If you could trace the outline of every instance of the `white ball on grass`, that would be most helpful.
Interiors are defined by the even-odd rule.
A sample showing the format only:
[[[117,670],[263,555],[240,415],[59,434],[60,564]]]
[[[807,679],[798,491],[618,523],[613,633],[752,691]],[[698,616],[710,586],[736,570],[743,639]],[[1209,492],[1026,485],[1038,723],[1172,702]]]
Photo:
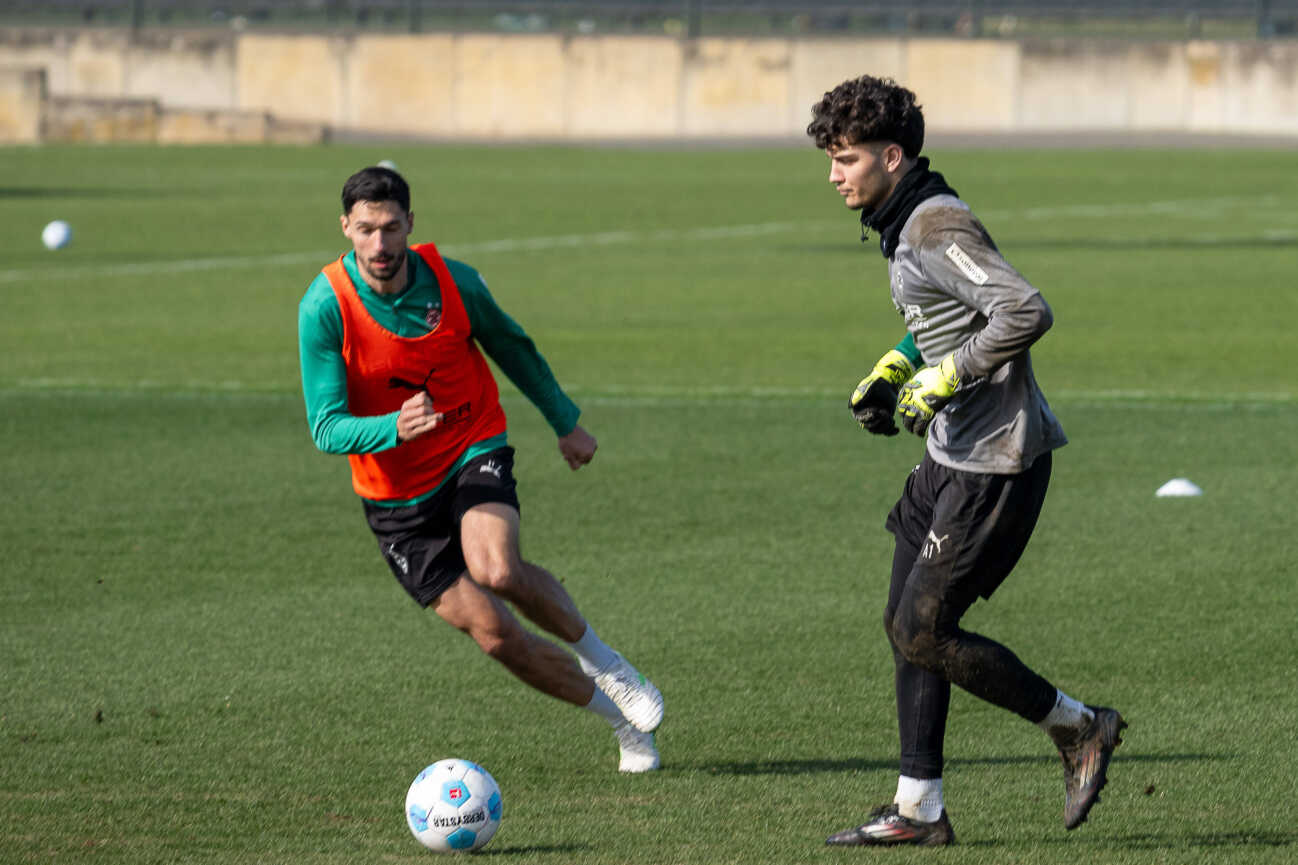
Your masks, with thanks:
[[[52,250],[58,250],[67,246],[72,238],[72,229],[66,221],[60,220],[54,220],[47,224],[42,231],[41,238],[45,248]]]
[[[487,770],[472,761],[452,758],[439,761],[427,767],[415,778],[408,791],[405,804],[407,823],[415,838],[426,847],[437,852],[467,852],[480,849],[490,841],[499,827],[502,815],[502,802],[499,786]]]

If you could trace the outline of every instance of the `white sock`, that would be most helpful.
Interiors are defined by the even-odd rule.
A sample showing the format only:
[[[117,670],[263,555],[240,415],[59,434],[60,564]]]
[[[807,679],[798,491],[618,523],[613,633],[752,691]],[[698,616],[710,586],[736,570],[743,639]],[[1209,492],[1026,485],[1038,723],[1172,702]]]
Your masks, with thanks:
[[[899,779],[897,791],[894,801],[901,816],[920,822],[931,823],[938,821],[944,809],[944,803],[941,778],[931,779],[919,779],[901,775]]]
[[[612,665],[617,657],[616,653],[598,638],[592,627],[587,624],[586,632],[576,641],[568,644],[577,656],[583,672],[590,677]]]
[[[604,718],[615,728],[626,722],[625,717],[608,696],[596,688],[590,701],[584,708]]]
[[[1094,716],[1093,711],[1080,702],[1057,690],[1057,697],[1055,705],[1047,716],[1037,725],[1049,734],[1055,729],[1062,728],[1070,730],[1081,730],[1093,720]]]

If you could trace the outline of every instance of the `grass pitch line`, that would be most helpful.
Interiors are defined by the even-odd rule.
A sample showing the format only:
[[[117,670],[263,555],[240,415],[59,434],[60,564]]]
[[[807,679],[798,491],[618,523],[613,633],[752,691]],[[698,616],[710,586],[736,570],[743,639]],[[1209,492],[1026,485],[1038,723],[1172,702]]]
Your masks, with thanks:
[[[66,267],[26,268],[0,270],[0,283],[57,279],[77,279],[86,277],[163,275],[203,271],[255,268],[271,266],[326,263],[339,254],[337,250],[327,252],[306,252],[242,256],[209,257],[166,261],[150,261],[103,265],[83,265]]]
[[[439,248],[452,257],[482,253],[542,252],[586,247],[629,245],[636,243],[744,238],[804,231],[817,233],[832,229],[851,230],[850,219],[807,221],[785,221],[687,228],[631,229],[579,234],[509,238],[475,242],[447,243]],[[98,277],[163,275],[205,271],[322,264],[340,254],[339,247],[331,250],[236,256],[217,256],[167,261],[145,261],[114,264],[16,268],[0,270],[0,283]],[[1208,214],[1219,220],[1222,208],[1235,205],[1253,208],[1279,202],[1275,195],[1247,197],[1240,196],[1131,203],[1044,206],[1015,210],[986,209],[978,211],[982,218],[997,220],[1021,218],[1035,220],[1070,217],[1104,219],[1117,216],[1168,215],[1198,216]],[[1272,229],[1264,233],[1265,240],[1286,241],[1298,236],[1294,231]]]
[[[614,406],[703,405],[710,403],[842,402],[845,407],[847,391],[815,387],[747,386],[619,386],[587,387],[575,384],[564,390],[579,403]],[[0,396],[75,393],[94,396],[155,396],[181,399],[222,398],[285,398],[301,400],[298,389],[272,385],[253,386],[237,381],[216,381],[169,383],[153,381],[115,382],[105,380],[44,377],[17,380],[11,385],[0,384]],[[1225,394],[1202,392],[1163,392],[1147,390],[1082,390],[1056,389],[1048,395],[1052,404],[1122,406],[1135,410],[1175,406],[1206,410],[1234,410],[1243,407],[1288,407],[1298,403],[1298,394],[1283,392],[1252,392]],[[501,400],[522,405],[528,401],[519,393],[502,389]]]
[[[785,221],[779,222],[703,227],[688,229],[624,230],[579,234],[500,239],[480,242],[438,244],[444,254],[456,257],[466,254],[485,253],[535,252],[599,246],[628,245],[635,243],[749,237],[788,232],[809,224]],[[86,277],[163,275],[202,271],[324,264],[340,254],[339,248],[334,250],[243,256],[209,257],[168,261],[151,261],[117,264],[43,268],[21,268],[0,270],[0,283],[47,279],[73,279]]]
[[[760,403],[841,401],[846,406],[848,392],[821,388],[747,387],[716,386],[695,388],[566,388],[567,392],[579,403],[614,406],[659,405],[697,405],[712,402],[728,403],[743,402]],[[1279,392],[1251,392],[1226,395],[1202,392],[1161,392],[1142,390],[1081,390],[1055,389],[1047,396],[1051,403],[1061,405],[1097,405],[1111,408],[1121,406],[1127,410],[1180,408],[1199,411],[1230,411],[1245,408],[1286,408],[1298,403],[1298,394]]]

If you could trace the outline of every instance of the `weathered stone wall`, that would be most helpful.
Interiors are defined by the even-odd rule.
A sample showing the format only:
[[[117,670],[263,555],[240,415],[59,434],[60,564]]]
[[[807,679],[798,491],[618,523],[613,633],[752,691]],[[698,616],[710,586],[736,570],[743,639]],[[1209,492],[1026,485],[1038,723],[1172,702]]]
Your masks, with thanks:
[[[0,100],[0,141],[30,140],[44,122],[18,69],[42,71],[50,99],[110,100],[152,100],[166,111],[210,112],[171,141],[201,137],[206,129],[243,141],[252,118],[265,115],[306,128],[450,138],[767,138],[799,135],[808,120],[810,105],[838,81],[863,73],[892,76],[918,92],[930,130],[942,132],[1166,132],[1298,135],[1298,41],[1206,41],[890,39],[760,39],[526,34],[302,35],[149,31],[133,42],[123,30],[0,30]],[[116,125],[134,136],[140,125],[118,117]],[[231,112],[245,120],[213,121],[211,112]]]
[[[35,68],[0,68],[0,142],[25,143],[36,143],[44,139],[47,95],[47,77],[43,69]]]

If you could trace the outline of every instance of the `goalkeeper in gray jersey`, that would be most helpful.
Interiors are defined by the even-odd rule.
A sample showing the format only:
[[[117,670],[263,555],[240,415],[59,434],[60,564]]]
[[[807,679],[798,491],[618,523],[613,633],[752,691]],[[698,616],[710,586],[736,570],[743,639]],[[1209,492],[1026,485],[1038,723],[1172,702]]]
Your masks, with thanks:
[[[927,439],[924,459],[910,475],[885,525],[896,539],[884,625],[894,656],[900,751],[899,781],[893,803],[876,808],[862,824],[829,837],[829,845],[945,845],[955,840],[942,796],[943,744],[952,683],[1041,727],[1059,748],[1065,771],[1064,827],[1071,829],[1083,823],[1106,781],[1109,762],[1125,723],[1114,709],[1087,705],[1064,694],[1001,644],[960,628],[960,618],[979,597],[989,598],[1021,556],[1041,511],[1051,470],[1052,452],[1067,440],[1034,379],[1028,348],[1050,328],[1053,315],[1039,292],[1002,257],[984,227],[921,154],[925,124],[914,94],[890,80],[865,76],[839,85],[814,106],[808,133],[830,158],[830,180],[849,208],[860,211],[864,237],[874,230],[888,264],[892,303],[905,320],[908,336],[883,356],[850,397],[852,414],[871,434],[896,435],[896,414],[908,431]]]

